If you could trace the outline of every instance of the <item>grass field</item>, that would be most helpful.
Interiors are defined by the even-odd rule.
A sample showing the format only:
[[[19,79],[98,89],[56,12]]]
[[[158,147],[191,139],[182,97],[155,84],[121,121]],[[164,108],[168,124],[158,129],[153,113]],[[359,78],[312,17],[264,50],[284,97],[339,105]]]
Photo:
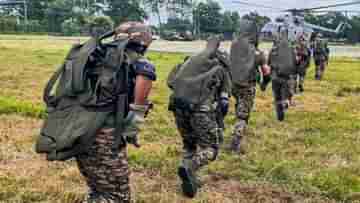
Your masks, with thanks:
[[[282,123],[277,122],[273,113],[271,91],[263,92],[258,91],[255,110],[250,121],[248,152],[245,156],[234,155],[223,149],[218,160],[202,171],[202,181],[206,184],[194,200],[187,199],[182,196],[176,174],[176,170],[181,153],[181,140],[175,128],[173,116],[167,110],[167,102],[169,91],[165,84],[166,77],[171,68],[185,56],[179,54],[149,53],[148,57],[156,64],[158,77],[151,98],[156,106],[149,118],[141,135],[142,146],[139,150],[129,146],[129,158],[132,169],[132,191],[135,202],[163,203],[174,202],[299,202],[360,202],[360,60],[348,58],[332,58],[324,80],[320,82],[313,80],[314,68],[310,68],[306,84],[306,94],[296,96],[297,106],[289,111],[286,122]],[[72,42],[68,40],[54,40],[34,37],[17,39],[0,36],[0,202],[47,202],[79,202],[85,193],[86,188],[74,162],[58,163],[49,163],[33,151],[33,144],[45,115],[41,99],[43,87],[50,75],[61,62]],[[227,119],[227,124],[229,128],[235,121],[233,108]],[[225,144],[230,142],[230,128],[226,133]]]

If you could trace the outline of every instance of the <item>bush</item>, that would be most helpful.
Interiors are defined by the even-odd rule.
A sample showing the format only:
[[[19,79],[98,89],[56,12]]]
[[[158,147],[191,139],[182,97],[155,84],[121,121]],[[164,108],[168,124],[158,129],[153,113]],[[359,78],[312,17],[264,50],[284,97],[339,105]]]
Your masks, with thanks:
[[[114,25],[114,23],[112,19],[108,16],[93,16],[88,19],[88,23],[89,31],[91,36],[98,36],[103,34],[109,30],[113,29]]]
[[[81,26],[78,20],[74,19],[67,19],[61,24],[63,34],[69,36],[80,35],[81,31]]]
[[[1,17],[0,20],[0,32],[3,32],[16,31],[17,25],[17,23],[16,18],[12,17]]]
[[[26,25],[22,23],[23,24],[18,24],[16,18],[12,17],[1,17],[0,20],[0,32],[3,33],[42,33],[47,32],[47,26],[43,26],[38,20],[29,20],[27,24]]]

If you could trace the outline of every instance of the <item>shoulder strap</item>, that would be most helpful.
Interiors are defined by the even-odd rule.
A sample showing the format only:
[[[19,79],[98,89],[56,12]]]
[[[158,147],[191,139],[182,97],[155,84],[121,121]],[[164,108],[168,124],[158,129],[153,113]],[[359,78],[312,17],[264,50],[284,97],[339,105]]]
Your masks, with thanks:
[[[65,68],[65,64],[64,64],[60,67],[59,67],[57,71],[52,75],[47,84],[44,90],[43,99],[47,106],[53,105],[55,101],[60,97],[58,96],[59,97],[54,96],[50,96],[50,94],[53,89],[55,84],[58,80],[63,72]]]

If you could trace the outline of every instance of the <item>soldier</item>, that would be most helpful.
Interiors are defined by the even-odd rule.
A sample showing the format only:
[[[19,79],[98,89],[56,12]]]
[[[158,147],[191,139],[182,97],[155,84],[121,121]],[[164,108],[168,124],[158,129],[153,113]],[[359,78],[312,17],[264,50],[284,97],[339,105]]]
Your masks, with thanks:
[[[236,103],[235,107],[236,111],[236,116],[238,120],[235,125],[232,135],[233,137],[230,148],[233,152],[244,153],[245,140],[246,138],[245,133],[254,103],[256,92],[256,84],[257,74],[270,72],[268,71],[262,71],[266,69],[266,58],[263,52],[258,49],[258,30],[257,25],[253,22],[243,20],[240,25],[239,35],[235,41],[233,41],[231,48],[231,63],[232,81],[233,85],[232,90],[232,95],[236,98]],[[266,90],[265,89],[262,85],[262,90]]]
[[[329,50],[324,40],[320,39],[321,35],[319,34],[317,34],[314,42],[313,49],[314,59],[316,67],[315,74],[315,79],[317,80],[321,80],[323,77],[324,71],[325,71],[328,60],[329,54]]]
[[[109,203],[130,202],[129,170],[126,145],[122,145],[114,149],[118,136],[126,137],[128,142],[138,146],[136,136],[139,131],[139,125],[144,122],[144,118],[148,108],[148,103],[147,98],[152,87],[152,83],[156,78],[154,66],[143,57],[152,40],[150,28],[139,22],[129,22],[120,25],[116,30],[116,36],[115,40],[124,36],[130,39],[125,49],[125,55],[128,57],[131,69],[129,72],[129,94],[128,96],[130,105],[127,108],[129,109],[125,130],[119,134],[115,131],[115,112],[108,117],[104,125],[97,133],[94,144],[90,148],[88,152],[77,156],[76,159],[81,173],[84,177],[89,188],[89,193],[87,199],[83,202],[94,203]],[[116,110],[121,112],[121,109]]]
[[[168,87],[174,91],[170,98],[169,106],[169,110],[174,112],[177,127],[182,137],[184,150],[182,162],[178,169],[178,174],[182,182],[182,190],[185,195],[192,198],[196,195],[199,185],[196,175],[197,171],[211,162],[216,160],[219,150],[219,145],[221,141],[222,131],[218,124],[217,115],[217,109],[220,108],[224,118],[227,113],[229,105],[229,96],[231,92],[231,83],[230,74],[228,68],[229,61],[224,54],[218,51],[220,40],[216,37],[209,39],[206,49],[198,54],[187,59],[184,63],[179,65],[169,74],[168,81]]]
[[[273,47],[269,55],[269,64],[271,68],[272,72],[272,86],[274,98],[274,102],[276,110],[276,114],[279,121],[283,121],[285,117],[285,112],[288,108],[290,104],[289,100],[293,97],[293,92],[291,86],[291,76],[296,74],[296,56],[294,50],[287,39],[286,33],[282,32],[281,31],[279,39],[274,41]]]
[[[311,53],[311,52],[307,46],[306,47],[306,42],[304,38],[302,37],[300,37],[296,47],[296,53],[297,69],[297,73],[299,77],[299,81],[297,86],[296,89],[298,88],[300,92],[303,92],[304,90],[304,83],[306,75],[307,70],[310,65]]]

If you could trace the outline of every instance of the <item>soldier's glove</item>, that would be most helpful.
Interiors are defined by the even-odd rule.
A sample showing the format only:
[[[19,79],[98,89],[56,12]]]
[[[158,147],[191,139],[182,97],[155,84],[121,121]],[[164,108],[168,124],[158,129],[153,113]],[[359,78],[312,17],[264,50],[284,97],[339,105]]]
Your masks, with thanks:
[[[143,124],[145,120],[145,114],[149,106],[145,105],[140,105],[130,104],[130,110],[125,120],[125,128],[123,134],[127,142],[127,143],[132,144],[139,149],[140,145],[138,142],[138,134],[140,131],[141,124]]]
[[[229,99],[226,97],[221,97],[220,100],[220,108],[221,112],[225,118],[225,116],[226,116],[229,110]]]

